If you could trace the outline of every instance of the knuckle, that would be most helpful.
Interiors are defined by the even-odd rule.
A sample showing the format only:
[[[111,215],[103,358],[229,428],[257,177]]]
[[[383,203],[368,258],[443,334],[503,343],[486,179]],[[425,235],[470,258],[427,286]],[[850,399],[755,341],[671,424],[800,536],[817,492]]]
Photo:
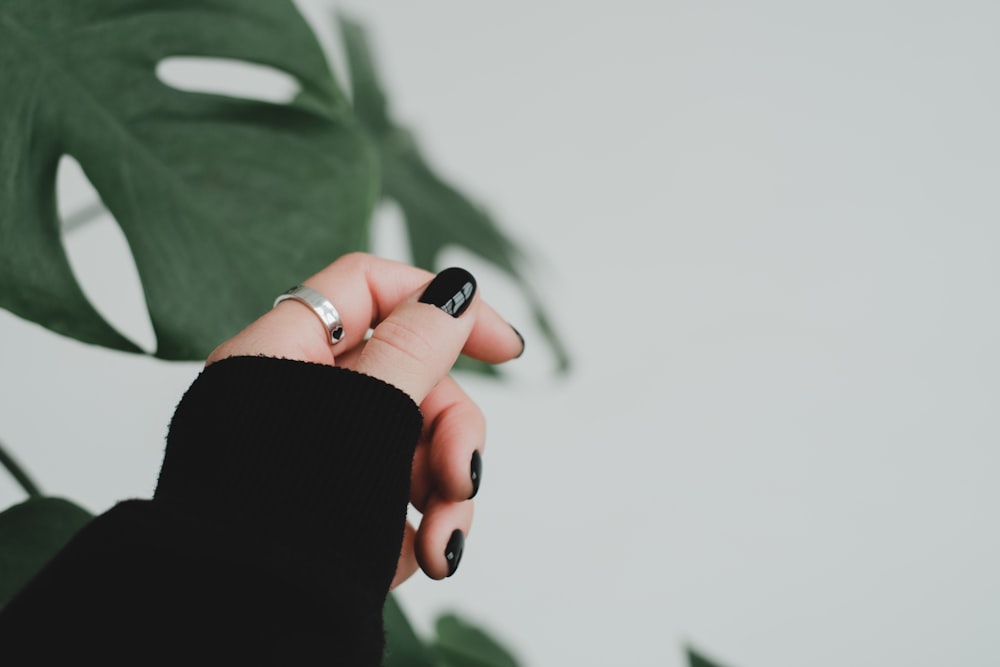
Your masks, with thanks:
[[[478,405],[473,403],[468,408],[468,419],[472,429],[473,427],[477,433],[481,434],[482,439],[485,440],[486,431],[487,431],[485,415]]]
[[[470,399],[466,399],[459,404],[455,406],[455,411],[452,416],[453,423],[460,427],[464,433],[476,434],[475,440],[478,441],[485,441],[486,427],[486,420],[485,415],[480,407]]]
[[[404,322],[390,318],[382,322],[373,332],[372,339],[386,346],[393,351],[418,364],[424,363],[432,354],[434,346],[429,339],[417,330]]]
[[[357,270],[363,270],[368,267],[372,259],[372,255],[359,251],[353,251],[338,258],[334,263],[341,266],[345,266],[350,269]]]

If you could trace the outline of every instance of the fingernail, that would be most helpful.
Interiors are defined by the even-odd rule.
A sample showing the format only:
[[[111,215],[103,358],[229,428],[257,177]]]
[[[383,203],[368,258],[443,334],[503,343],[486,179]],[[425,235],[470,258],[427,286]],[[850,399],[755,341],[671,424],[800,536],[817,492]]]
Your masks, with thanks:
[[[419,298],[419,302],[431,304],[439,308],[450,315],[457,318],[466,310],[471,301],[476,289],[476,282],[473,276],[467,271],[461,268],[453,267],[444,270],[437,274]]]
[[[471,460],[470,469],[470,475],[474,489],[468,499],[474,498],[477,494],[479,490],[482,474],[482,458],[480,453],[478,450],[474,450]]]
[[[445,554],[448,564],[448,577],[452,576],[458,568],[464,549],[465,539],[464,535],[459,529],[453,531],[446,548]]]
[[[522,334],[511,324],[511,328],[520,340],[521,344],[521,350],[515,358],[519,358],[523,355],[525,348],[525,340]]]

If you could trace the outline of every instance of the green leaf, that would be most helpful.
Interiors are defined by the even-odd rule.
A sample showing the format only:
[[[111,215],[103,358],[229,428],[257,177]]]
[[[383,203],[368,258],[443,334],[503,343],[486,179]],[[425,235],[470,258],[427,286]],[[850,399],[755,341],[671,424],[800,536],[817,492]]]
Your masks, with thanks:
[[[714,662],[690,647],[686,649],[689,667],[724,667],[719,663]]]
[[[384,662],[384,667],[434,667],[435,664],[431,657],[430,651],[416,634],[394,596],[390,594],[387,598],[383,613],[386,638],[386,648]]]
[[[490,377],[500,377],[500,373],[497,366],[468,357],[462,354],[453,366],[453,370],[471,372]]]
[[[498,643],[478,628],[463,621],[454,615],[441,615],[436,624],[437,636],[433,645],[436,653],[441,657],[443,663],[451,667],[519,667],[516,658]]]
[[[56,168],[62,155],[74,156],[121,227],[134,256],[157,339],[157,357],[198,360],[269,307],[274,296],[344,253],[367,246],[367,222],[378,191],[376,155],[335,81],[313,33],[289,0],[5,0],[0,6],[0,212],[0,307],[79,340],[124,350],[138,350],[99,315],[78,286],[62,246],[55,199]],[[303,93],[287,105],[175,90],[156,78],[157,64],[174,55],[245,61],[275,68],[297,78]]]
[[[80,507],[65,499],[50,497],[36,497],[9,508],[0,514],[0,606],[20,589],[91,519],[91,515]]]
[[[438,257],[445,247],[453,245],[466,249],[501,269],[513,278],[529,301],[533,316],[555,355],[558,369],[564,371],[569,367],[569,356],[555,332],[538,298],[523,277],[524,256],[517,246],[503,233],[487,212],[472,202],[437,174],[424,159],[411,133],[393,122],[389,113],[385,94],[379,82],[373,57],[363,27],[344,17],[339,17],[339,24],[347,55],[351,81],[352,99],[356,113],[376,143],[382,171],[382,197],[397,202],[405,217],[414,263],[429,270],[436,270]]]

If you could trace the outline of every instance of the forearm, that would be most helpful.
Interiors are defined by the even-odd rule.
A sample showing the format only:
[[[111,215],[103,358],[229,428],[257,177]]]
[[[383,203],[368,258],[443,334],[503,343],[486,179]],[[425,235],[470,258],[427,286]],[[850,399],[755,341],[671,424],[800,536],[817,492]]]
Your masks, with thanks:
[[[92,522],[0,616],[0,631],[6,645],[19,642],[31,653],[66,650],[79,659],[81,650],[112,659],[112,651],[143,663],[204,655],[203,644],[216,657],[258,664],[281,663],[308,656],[346,664],[380,664],[382,648],[381,610],[400,550],[409,485],[410,463],[420,429],[420,413],[410,399],[381,381],[327,366],[259,358],[226,360],[210,367],[190,389],[175,414],[155,499],[124,503]],[[52,638],[74,634],[80,643],[29,640],[27,632]]]

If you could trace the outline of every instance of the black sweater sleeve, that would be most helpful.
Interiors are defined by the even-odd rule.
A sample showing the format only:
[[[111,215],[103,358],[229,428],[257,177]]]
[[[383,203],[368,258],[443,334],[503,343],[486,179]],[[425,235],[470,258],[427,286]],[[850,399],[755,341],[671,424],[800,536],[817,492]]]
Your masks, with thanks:
[[[247,357],[223,360],[205,369],[181,400],[171,424],[164,461],[153,500],[123,502],[90,523],[0,614],[0,652],[6,664],[48,664],[91,657],[99,664],[286,664],[381,665],[383,648],[382,609],[402,543],[412,458],[421,428],[421,412],[404,393],[374,378],[343,369],[286,360]]]

